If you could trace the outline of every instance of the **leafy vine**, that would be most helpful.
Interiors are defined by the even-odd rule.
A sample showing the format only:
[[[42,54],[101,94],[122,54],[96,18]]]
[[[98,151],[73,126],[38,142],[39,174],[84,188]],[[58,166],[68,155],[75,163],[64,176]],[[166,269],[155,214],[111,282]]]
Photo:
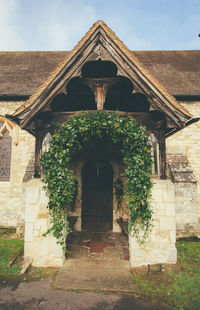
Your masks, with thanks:
[[[119,177],[114,183],[115,195],[116,201],[117,199],[117,209],[119,210],[121,206],[123,199],[124,195],[124,191],[123,182]]]
[[[128,231],[138,237],[141,230],[143,231],[143,239],[144,241],[151,226],[152,212],[149,202],[152,187],[151,176],[152,158],[145,128],[136,124],[134,119],[122,118],[116,113],[110,113],[103,111],[97,111],[92,113],[84,112],[74,116],[67,122],[63,124],[57,124],[57,129],[52,138],[50,147],[48,151],[44,153],[40,161],[43,173],[43,181],[49,197],[49,201],[48,206],[51,217],[52,225],[46,234],[52,231],[54,236],[57,238],[57,242],[63,245],[66,236],[70,231],[67,219],[74,205],[74,197],[76,196],[77,186],[73,173],[69,166],[75,155],[79,152],[87,149],[92,137],[97,137],[101,139],[110,138],[113,145],[117,145],[120,149],[125,167],[125,174],[127,179],[126,194],[129,211],[129,216]],[[119,203],[120,201],[122,192],[119,196]]]

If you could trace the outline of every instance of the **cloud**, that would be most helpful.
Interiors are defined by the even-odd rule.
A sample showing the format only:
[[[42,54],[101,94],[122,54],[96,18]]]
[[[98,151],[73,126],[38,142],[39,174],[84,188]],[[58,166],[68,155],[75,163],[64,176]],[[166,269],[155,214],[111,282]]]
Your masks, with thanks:
[[[95,11],[92,6],[83,4],[83,1],[67,1],[59,0],[55,1],[51,0],[36,0],[32,1],[28,0],[0,0],[0,50],[70,50],[76,44],[96,19]]]
[[[49,49],[59,49],[61,50],[72,49],[77,42],[91,26],[94,22],[96,18],[95,11],[92,6],[83,4],[83,1],[77,1],[73,2],[71,1],[67,3],[60,0],[61,1],[48,1],[48,6],[43,6],[44,18],[39,20],[39,24],[37,24],[38,31],[40,32],[40,41],[46,42],[46,47]]]
[[[197,36],[200,31],[199,26],[199,22],[200,4],[199,0],[181,0],[123,0],[103,0],[100,2],[96,0],[0,0],[0,50],[71,50],[97,19],[103,19],[108,25],[130,49],[142,50],[157,49],[180,49],[199,48],[200,40]],[[168,6],[168,1],[172,4]]]

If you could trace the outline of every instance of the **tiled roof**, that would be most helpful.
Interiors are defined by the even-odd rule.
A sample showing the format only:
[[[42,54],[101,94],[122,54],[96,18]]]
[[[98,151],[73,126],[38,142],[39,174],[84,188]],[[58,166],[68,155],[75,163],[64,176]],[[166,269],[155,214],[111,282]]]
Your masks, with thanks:
[[[39,88],[57,67],[67,56],[71,52],[67,51],[29,51],[25,52],[0,52],[0,95],[23,95],[21,96],[33,95],[35,91]],[[137,57],[143,65],[148,69],[154,77],[162,83],[171,95],[181,94],[182,95],[200,95],[200,50],[189,50],[187,51],[132,51],[133,55]]]
[[[164,85],[170,94],[175,95],[200,95],[200,50],[189,50],[187,51],[134,51],[133,53],[152,74]]]
[[[155,78],[156,74],[154,73],[157,63],[155,60],[156,64],[154,68],[148,60],[148,53],[152,54],[152,59],[155,52],[134,52],[130,51],[108,26],[102,21],[97,21],[79,42],[71,52],[14,52],[6,54],[11,58],[14,56],[15,60],[20,54],[30,56],[30,60],[29,67],[27,65],[27,70],[28,74],[32,75],[33,80],[34,74],[37,81],[33,88],[30,84],[30,90],[34,88],[34,92],[33,92],[31,97],[26,101],[25,105],[21,106],[16,112],[15,115],[17,115],[27,108],[31,106],[35,101],[41,95],[48,85],[52,83],[54,79],[72,58],[81,48],[98,28],[99,26],[104,30],[106,34],[118,47],[126,56],[138,69],[144,76],[147,79],[152,83],[169,102],[186,115],[190,116],[187,110],[182,107],[175,99],[174,97],[169,94],[169,87],[167,87],[167,83],[164,82],[165,87]],[[38,75],[37,69],[41,70],[39,63],[43,57],[43,64],[41,75]],[[38,66],[37,68],[37,63],[34,67],[34,61],[30,61],[32,57],[38,60],[39,59]],[[21,69],[21,73],[26,72],[25,68],[26,66],[24,62]],[[35,91],[36,86],[38,87],[40,81],[44,84],[40,85],[37,91]],[[172,78],[168,76],[168,81]],[[159,81],[160,79],[160,74],[156,73],[159,75]],[[17,63],[19,66],[21,64]],[[1,52],[0,57],[1,58]]]
[[[64,59],[65,59],[69,52],[61,52],[57,51],[51,52],[50,51],[46,52],[34,52],[0,52],[0,95],[19,95],[23,96],[32,95],[44,82]]]

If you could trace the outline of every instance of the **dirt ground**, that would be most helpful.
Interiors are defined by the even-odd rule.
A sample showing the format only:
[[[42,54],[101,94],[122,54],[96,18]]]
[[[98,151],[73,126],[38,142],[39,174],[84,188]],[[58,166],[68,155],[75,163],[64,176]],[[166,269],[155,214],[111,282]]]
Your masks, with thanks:
[[[140,297],[111,294],[105,294],[85,292],[83,293],[58,290],[51,289],[51,279],[43,279],[43,280],[27,282],[23,281],[22,282],[0,281],[0,310],[13,310],[30,309],[51,310],[90,310],[159,310],[164,309],[158,306],[154,306],[150,303],[139,298]]]

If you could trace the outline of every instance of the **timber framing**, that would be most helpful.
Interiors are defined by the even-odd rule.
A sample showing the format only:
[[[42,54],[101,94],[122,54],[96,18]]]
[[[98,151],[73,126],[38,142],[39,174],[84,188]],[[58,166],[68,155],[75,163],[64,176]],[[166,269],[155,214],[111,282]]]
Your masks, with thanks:
[[[52,108],[52,101],[59,95],[65,96],[69,95],[68,83],[77,78],[80,83],[90,90],[94,98],[96,109],[87,111],[92,113],[96,110],[103,110],[109,90],[125,78],[134,87],[130,95],[139,94],[147,98],[148,105],[148,109],[138,110],[141,112],[128,112],[128,110],[116,111],[120,117],[134,118],[137,123],[146,127],[148,133],[154,133],[158,141],[160,158],[160,178],[166,179],[166,150],[165,139],[170,133],[182,128],[192,119],[192,115],[171,96],[163,86],[157,81],[153,75],[148,72],[138,59],[103,21],[97,21],[75,47],[71,52],[67,53],[66,58],[49,77],[47,81],[11,116],[14,121],[18,120],[21,127],[36,136],[35,155],[35,177],[40,177],[41,173],[41,168],[39,163],[42,153],[42,145],[44,137],[48,132],[54,134],[54,122],[65,122],[74,115],[83,112],[84,108],[80,111],[76,111],[74,106],[72,110],[62,111]],[[96,76],[91,77],[83,74],[82,69],[85,63],[103,61],[111,62],[116,68],[117,75],[113,74],[108,76],[104,75],[100,77]],[[112,108],[109,104],[108,112],[113,112]]]
[[[144,94],[148,97],[152,110],[158,110],[165,114],[166,117],[173,128],[182,127],[192,117],[187,110],[180,105],[165,89],[143,66],[128,48],[123,44],[106,24],[102,21],[97,21],[67,57],[65,61],[55,70],[49,78],[36,93],[27,100],[25,104],[12,115],[19,118],[21,127],[27,130],[32,130],[31,125],[35,120],[38,114],[39,113],[47,111],[51,101],[58,94],[66,92],[65,88],[69,80],[76,76],[81,76],[81,69],[84,63],[88,61],[101,59],[113,61],[117,66],[119,74],[127,77],[133,82],[135,90]]]

